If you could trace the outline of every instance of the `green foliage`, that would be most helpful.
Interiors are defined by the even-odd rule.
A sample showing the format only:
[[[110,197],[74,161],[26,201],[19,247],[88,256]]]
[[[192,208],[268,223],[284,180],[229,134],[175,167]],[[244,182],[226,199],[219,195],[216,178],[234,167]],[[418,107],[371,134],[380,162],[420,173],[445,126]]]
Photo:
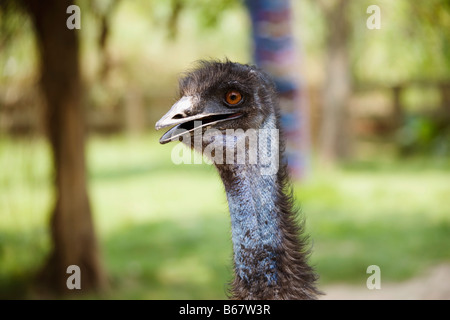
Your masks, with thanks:
[[[450,72],[450,12],[447,0],[437,0],[422,2],[414,2],[406,0],[397,1],[380,0],[376,2],[365,0],[363,1],[352,1],[351,16],[353,31],[351,42],[351,52],[354,75],[358,81],[379,82],[385,84],[394,84],[405,81],[420,79],[434,80],[447,79]],[[370,16],[366,12],[367,7],[374,4],[379,5],[381,12],[381,30],[370,30],[365,27],[366,19]]]
[[[400,152],[406,155],[417,153],[426,154],[436,157],[448,157],[450,154],[450,126],[445,123],[443,124],[436,119],[424,116],[417,115],[407,117],[405,123],[399,130],[396,137]]]

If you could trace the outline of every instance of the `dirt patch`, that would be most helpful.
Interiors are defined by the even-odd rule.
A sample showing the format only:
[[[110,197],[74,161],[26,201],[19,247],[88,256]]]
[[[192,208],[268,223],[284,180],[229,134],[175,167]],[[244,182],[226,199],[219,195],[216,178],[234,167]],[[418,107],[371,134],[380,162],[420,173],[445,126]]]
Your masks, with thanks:
[[[435,266],[419,277],[404,282],[394,283],[385,283],[381,280],[381,288],[370,290],[366,287],[365,282],[362,286],[344,285],[330,285],[321,289],[327,294],[322,297],[323,300],[424,300],[429,299],[450,300],[450,263],[446,263]]]

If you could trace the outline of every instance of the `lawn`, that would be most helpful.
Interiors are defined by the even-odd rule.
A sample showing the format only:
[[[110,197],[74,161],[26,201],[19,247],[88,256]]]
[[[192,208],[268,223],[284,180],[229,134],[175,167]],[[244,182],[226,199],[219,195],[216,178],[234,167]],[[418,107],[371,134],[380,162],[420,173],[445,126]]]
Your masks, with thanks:
[[[134,136],[91,137],[88,144],[89,189],[97,232],[100,240],[104,263],[111,280],[111,289],[105,297],[131,299],[220,299],[226,297],[226,284],[232,277],[230,226],[226,200],[222,185],[214,168],[206,164],[196,165],[174,165],[171,161],[172,144],[162,146],[158,144],[158,136],[152,133],[140,137]],[[429,266],[450,259],[450,161],[429,159],[389,160],[379,158],[326,170],[314,165],[309,179],[294,184],[295,194],[304,216],[313,247],[311,261],[320,275],[320,286],[341,282],[365,285],[367,277],[366,269],[370,264],[381,267],[382,281],[400,281],[416,275]],[[50,247],[47,225],[52,204],[51,173],[48,145],[41,138],[19,139],[0,137],[0,297],[21,295],[30,277],[43,261]]]

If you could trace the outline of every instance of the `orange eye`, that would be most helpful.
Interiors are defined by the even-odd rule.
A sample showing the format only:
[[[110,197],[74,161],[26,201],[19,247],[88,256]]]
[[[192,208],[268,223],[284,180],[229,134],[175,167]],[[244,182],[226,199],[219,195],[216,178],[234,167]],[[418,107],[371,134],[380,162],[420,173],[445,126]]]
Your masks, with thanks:
[[[225,101],[230,105],[235,105],[239,103],[242,99],[242,97],[241,93],[235,90],[228,91],[225,97]]]

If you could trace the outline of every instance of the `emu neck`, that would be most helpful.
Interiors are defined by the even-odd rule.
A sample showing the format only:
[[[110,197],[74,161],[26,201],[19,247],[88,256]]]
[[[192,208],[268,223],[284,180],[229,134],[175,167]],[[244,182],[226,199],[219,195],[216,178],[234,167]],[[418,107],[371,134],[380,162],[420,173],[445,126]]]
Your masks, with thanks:
[[[290,198],[280,190],[282,183],[279,175],[267,176],[260,175],[255,171],[255,167],[238,167],[232,172],[232,178],[225,184],[231,217],[232,237],[234,255],[235,277],[231,287],[232,299],[255,299],[259,300],[274,299],[315,299],[320,292],[316,289],[314,284],[317,279],[313,269],[308,265],[304,238],[297,238],[302,232],[302,228],[295,223],[295,215],[288,204]]]
[[[269,285],[275,285],[278,279],[276,262],[281,242],[281,236],[280,223],[275,206],[277,188],[275,176],[267,176],[261,175],[256,167],[234,167],[234,177],[226,189],[231,219],[232,237],[236,275],[245,282],[259,281],[263,280]]]
[[[283,190],[288,186],[287,169],[284,163],[279,163],[279,169],[266,171],[262,162],[254,164],[216,164],[225,187],[230,212],[234,258],[235,276],[231,289],[232,297],[236,299],[314,299],[319,293],[314,284],[317,278],[313,270],[307,263],[307,256],[306,239],[302,237],[303,227],[296,223],[296,212],[293,208],[292,197]],[[258,159],[271,159],[279,162],[283,159],[282,146],[273,146],[274,140],[269,143],[264,139],[257,142],[263,146],[258,149]],[[274,118],[269,118],[262,127],[266,129],[278,128]],[[275,157],[270,153],[276,153]]]
[[[267,136],[263,139],[259,135],[258,148],[258,163],[231,164],[218,166],[225,188],[230,212],[235,269],[236,277],[245,283],[262,283],[266,286],[275,286],[278,281],[278,269],[277,262],[281,251],[282,239],[282,234],[280,216],[277,209],[278,186],[277,171],[273,172],[264,171],[264,166],[262,159],[272,159],[278,163],[280,156],[278,152],[278,138],[268,143]],[[274,116],[270,118],[263,124],[262,129],[273,129],[277,128]]]

